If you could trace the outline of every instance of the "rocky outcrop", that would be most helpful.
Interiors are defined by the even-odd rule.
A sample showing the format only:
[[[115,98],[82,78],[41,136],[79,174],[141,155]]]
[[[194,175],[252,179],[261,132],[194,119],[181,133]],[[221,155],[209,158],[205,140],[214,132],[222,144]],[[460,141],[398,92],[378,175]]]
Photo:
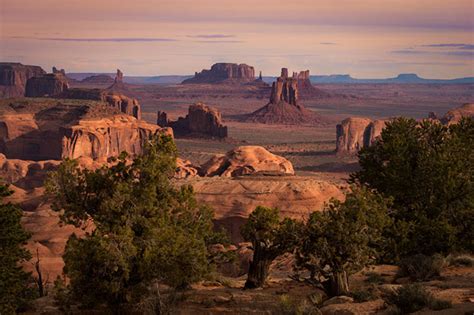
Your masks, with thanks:
[[[248,175],[294,175],[294,170],[291,162],[284,158],[271,153],[264,148],[259,146],[240,146],[228,152],[224,155],[217,155],[213,157],[207,162],[201,166],[200,173],[201,176],[213,176],[232,177]]]
[[[120,69],[117,69],[116,75],[114,81],[114,83],[123,83],[123,74]]]
[[[177,158],[176,164],[176,168],[175,177],[180,179],[193,177],[198,176],[198,167],[194,166],[189,160],[184,160],[180,158]]]
[[[223,125],[222,121],[221,112],[202,103],[197,103],[190,106],[188,110],[188,114],[185,118],[181,117],[176,121],[172,121],[168,120],[166,112],[158,111],[157,116],[157,125],[164,127],[171,127],[176,137],[199,137],[222,138],[226,138],[228,135],[227,127]]]
[[[288,77],[288,68],[283,68],[280,77],[273,83],[269,103],[265,106],[250,114],[245,119],[246,121],[270,124],[286,124],[317,123],[321,121],[319,115],[307,109],[299,103],[299,96],[298,75],[294,73],[293,77]]]
[[[364,147],[368,146],[375,142],[380,135],[387,121],[388,120],[378,120],[372,121],[371,119],[362,117],[349,117],[336,126],[336,153],[343,153],[354,154]]]
[[[182,84],[204,84],[227,83],[246,83],[250,82],[255,81],[255,71],[254,67],[244,64],[222,63],[217,63],[212,66],[210,70],[203,69],[200,73],[196,72],[194,77],[183,81]]]
[[[104,74],[98,74],[100,75],[95,75],[87,77],[82,80],[81,79],[81,83],[93,85],[110,85],[114,83],[114,79],[108,75]]]
[[[249,176],[237,177],[239,178],[219,177],[197,177],[180,181],[178,183],[193,185],[198,201],[206,203],[214,209],[215,219],[218,225],[225,227],[230,234],[233,242],[241,242],[240,226],[245,223],[248,216],[257,206],[277,207],[283,217],[290,217],[300,220],[307,217],[311,212],[321,210],[332,197],[343,201],[344,196],[342,190],[334,184],[311,177],[287,176],[261,176],[257,177]]]
[[[89,158],[93,160],[105,160],[109,157],[117,155],[126,150],[131,156],[141,153],[144,143],[152,134],[161,133],[173,134],[169,128],[162,128],[120,113],[117,109],[101,102],[85,101],[82,105],[76,101],[63,100],[59,101],[54,101],[38,99],[38,101],[20,101],[9,104],[9,110],[0,113],[0,153],[5,154],[8,158],[28,160],[56,160],[64,158]]]
[[[26,86],[25,92],[25,96],[30,97],[35,97],[54,96],[62,93],[68,90],[69,84],[65,75],[60,72],[55,72],[57,73],[45,74],[40,76],[36,76],[28,79]]]
[[[474,103],[469,103],[462,105],[462,106],[449,111],[442,117],[440,121],[444,124],[451,125],[449,124],[457,123],[460,121],[462,117],[470,117],[474,118]]]
[[[93,89],[73,88],[66,91],[56,96],[57,98],[74,99],[91,100],[95,100],[108,103],[112,107],[117,109],[121,112],[132,116],[138,119],[141,119],[141,107],[137,99],[128,97],[125,95],[119,92],[97,89]]]
[[[24,65],[20,63],[0,63],[0,98],[21,97],[25,95],[25,89],[27,81],[32,77],[41,76],[47,73],[39,66]]]

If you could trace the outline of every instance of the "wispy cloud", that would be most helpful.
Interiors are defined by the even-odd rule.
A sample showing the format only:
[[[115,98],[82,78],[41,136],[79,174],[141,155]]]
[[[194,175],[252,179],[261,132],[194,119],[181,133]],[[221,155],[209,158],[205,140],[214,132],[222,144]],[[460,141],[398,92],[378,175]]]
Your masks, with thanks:
[[[397,50],[391,51],[391,53],[396,54],[411,54],[415,55],[422,54],[431,54],[434,52],[418,50],[410,49],[403,49],[401,50]]]
[[[166,38],[133,38],[135,37],[127,38],[117,38],[113,37],[109,38],[78,38],[56,37],[25,37],[18,36],[14,37],[9,37],[16,39],[31,39],[45,41],[50,41],[73,42],[174,42],[178,39]]]
[[[320,42],[320,45],[337,45],[337,43],[331,42]]]
[[[439,44],[435,44],[421,45],[423,47],[444,48],[457,48],[463,50],[474,50],[474,44],[456,43],[441,43]]]
[[[222,43],[242,43],[245,41],[235,40],[199,40],[194,42],[199,43],[209,43],[213,44]]]
[[[200,34],[196,35],[188,35],[185,37],[192,38],[197,38],[212,39],[216,39],[231,38],[235,38],[236,36],[237,35],[227,34]]]

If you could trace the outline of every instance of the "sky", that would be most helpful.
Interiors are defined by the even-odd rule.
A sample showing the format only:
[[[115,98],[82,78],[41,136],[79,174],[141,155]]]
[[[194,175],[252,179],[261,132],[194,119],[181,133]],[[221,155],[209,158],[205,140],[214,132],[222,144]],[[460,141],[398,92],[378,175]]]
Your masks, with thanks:
[[[416,73],[425,78],[452,78],[474,76],[474,0],[228,0],[0,0],[0,61],[11,61],[39,65],[50,71],[52,66],[63,68],[68,72],[114,72],[118,67],[127,75],[149,75],[192,74],[219,62],[247,63],[265,75],[278,75],[281,67],[296,71],[309,69],[312,75],[349,74],[358,78],[376,78],[393,77],[400,73]]]

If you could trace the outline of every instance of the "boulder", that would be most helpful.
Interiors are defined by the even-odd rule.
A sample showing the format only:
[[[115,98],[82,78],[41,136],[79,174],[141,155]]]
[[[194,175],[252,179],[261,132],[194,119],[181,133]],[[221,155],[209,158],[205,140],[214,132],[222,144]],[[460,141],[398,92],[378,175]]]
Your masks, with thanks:
[[[245,64],[223,63],[217,63],[212,66],[210,70],[203,69],[200,73],[196,72],[194,77],[183,81],[182,84],[205,84],[228,83],[245,83],[255,81],[255,71],[254,67]]]
[[[177,158],[176,164],[176,168],[175,177],[180,179],[184,178],[188,178],[198,176],[198,168],[192,164],[190,160],[184,160],[180,158]]]
[[[24,65],[20,63],[0,63],[0,98],[21,97],[25,96],[25,89],[27,82],[30,78],[44,75],[46,73],[41,67],[37,66],[28,65]]]
[[[256,122],[268,124],[288,124],[317,123],[321,121],[320,117],[314,112],[307,109],[299,103],[299,90],[297,74],[295,74],[290,79],[288,76],[288,69],[283,68],[280,76],[272,85],[270,99],[268,104],[247,116],[245,120],[249,122]]]
[[[69,89],[69,84],[66,77],[62,73],[58,72],[56,73],[46,74],[28,79],[26,86],[25,92],[25,96],[30,97],[35,97],[54,96],[60,94],[65,91]]]
[[[157,116],[157,123],[159,126],[172,128],[175,136],[179,137],[183,136],[186,137],[199,137],[222,138],[226,138],[228,135],[227,127],[223,125],[221,113],[216,109],[210,107],[202,103],[197,103],[190,106],[188,110],[188,114],[185,118],[181,117],[176,121],[172,121],[168,120],[166,112],[158,111]]]
[[[264,148],[259,146],[240,146],[228,152],[224,155],[217,155],[213,157],[201,167],[200,174],[202,176],[212,176],[233,177],[247,175],[263,174],[268,175],[294,175],[294,171],[291,162],[284,158],[271,153]]]

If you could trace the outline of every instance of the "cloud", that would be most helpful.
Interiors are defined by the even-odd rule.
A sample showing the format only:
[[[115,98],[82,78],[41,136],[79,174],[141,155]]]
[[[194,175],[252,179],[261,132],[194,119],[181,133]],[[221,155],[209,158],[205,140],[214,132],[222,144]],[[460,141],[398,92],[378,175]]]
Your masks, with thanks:
[[[474,50],[474,44],[456,43],[442,43],[440,44],[436,44],[422,45],[422,47],[445,48],[457,48],[463,50]]]
[[[321,42],[318,44],[323,45],[337,45],[337,43],[331,42]]]
[[[199,43],[214,43],[212,44],[219,43],[242,43],[245,41],[235,40],[199,40],[194,42]]]
[[[15,37],[9,37],[16,39],[31,39],[45,41],[51,41],[74,42],[173,42],[177,41],[176,39],[166,38],[117,38],[113,37],[107,38],[69,38],[61,37],[63,38],[55,37],[25,37],[17,36]]]
[[[411,54],[415,55],[422,54],[429,54],[434,53],[429,51],[424,51],[409,49],[403,49],[401,50],[397,50],[391,51],[391,53],[396,54]]]
[[[196,38],[213,39],[232,38],[236,37],[236,35],[228,34],[201,34],[197,35],[188,35],[185,37],[192,38]]]

